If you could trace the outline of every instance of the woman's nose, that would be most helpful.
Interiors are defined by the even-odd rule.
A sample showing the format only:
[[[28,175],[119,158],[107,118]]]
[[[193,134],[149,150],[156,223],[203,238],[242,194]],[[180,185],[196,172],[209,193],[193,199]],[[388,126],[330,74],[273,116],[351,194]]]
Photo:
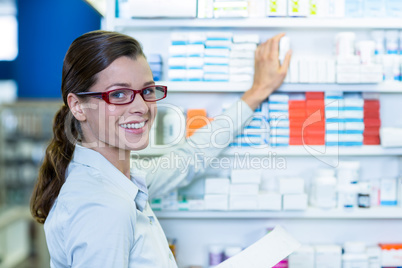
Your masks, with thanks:
[[[134,97],[134,98],[133,102],[130,105],[130,113],[139,113],[144,114],[148,112],[149,108],[147,104],[144,100],[141,95],[137,93]]]

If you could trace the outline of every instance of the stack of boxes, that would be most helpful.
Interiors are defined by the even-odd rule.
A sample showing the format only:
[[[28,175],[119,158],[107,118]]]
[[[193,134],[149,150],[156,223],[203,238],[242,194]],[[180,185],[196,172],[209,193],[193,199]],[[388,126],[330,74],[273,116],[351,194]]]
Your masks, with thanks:
[[[253,117],[249,124],[245,126],[241,134],[237,135],[234,139],[230,146],[252,146],[257,145],[255,146],[261,145],[268,144],[268,139],[269,127],[266,115],[268,114],[268,102],[263,102],[254,112]]]
[[[171,38],[171,45],[169,48],[169,58],[168,62],[169,68],[168,76],[170,81],[196,81],[245,82],[252,81],[254,72],[254,54],[259,42],[259,36],[255,34],[239,35],[234,35],[229,32],[208,32],[206,33],[172,33]]]
[[[228,178],[205,178],[205,189],[204,194],[205,210],[228,210],[228,197],[229,193],[230,181]]]
[[[279,179],[279,193],[282,194],[282,198],[283,210],[303,210],[307,209],[308,197],[304,190],[304,178],[293,177],[289,178],[287,177],[283,177]]]
[[[206,35],[205,48],[204,69],[204,81],[221,81],[225,82],[229,81],[229,55],[232,44],[232,33],[228,32],[208,32]]]
[[[289,107],[289,145],[303,145],[303,125],[306,119],[306,105],[305,94],[290,94]]]
[[[187,69],[186,80],[189,81],[202,81],[204,73],[203,71],[204,59],[205,42],[206,36],[202,33],[188,33],[188,41],[186,46],[187,52],[187,60],[186,65]]]
[[[256,110],[251,121],[233,141],[229,146],[256,146],[268,144],[272,147],[295,145],[353,146],[374,145],[380,145],[380,129],[381,125],[380,114],[380,105],[378,94],[364,93],[364,100],[361,93],[345,93],[338,91],[326,91],[324,97],[324,92],[288,93],[290,94],[278,93],[271,94],[267,102],[263,102]],[[191,136],[196,129],[204,126],[213,119],[207,117],[204,109],[189,109],[187,113],[187,137]]]
[[[254,54],[258,44],[260,41],[259,36],[255,34],[248,35],[233,35],[233,44],[231,48],[230,55],[230,60],[229,64],[230,70],[230,82],[245,82],[253,80],[254,68]]]
[[[169,69],[168,76],[171,81],[199,81],[203,80],[204,53],[204,49],[205,37],[203,34],[191,33],[172,33],[171,38],[171,45],[169,48],[169,54],[170,56],[168,61]]]
[[[364,127],[363,114],[364,101],[360,93],[344,93],[344,105],[341,113],[345,124],[343,132],[339,136],[340,145],[345,146],[359,146],[363,145],[363,133]]]
[[[366,145],[380,145],[380,129],[381,125],[380,114],[380,104],[379,99],[364,99],[364,121],[363,144]]]
[[[207,113],[205,109],[189,109],[187,110],[186,129],[186,138],[187,138],[193,135],[196,130],[203,127],[213,120],[213,118],[209,118],[207,117]]]
[[[162,59],[160,54],[149,54],[151,55],[147,55],[147,59],[152,72],[154,81],[160,81],[162,77]]]
[[[304,124],[303,133],[304,143],[307,145],[325,145],[325,111],[324,92],[306,92],[306,119]]]
[[[232,170],[231,177],[231,183],[229,193],[229,210],[257,210],[259,207],[259,198],[258,200],[259,187],[261,179],[261,170],[245,169],[241,169],[237,170]]]
[[[273,93],[275,94],[271,94],[268,100],[268,114],[270,129],[270,136],[269,140],[271,147],[284,146],[289,146],[289,95],[287,94]]]
[[[343,92],[335,91],[325,91],[325,97],[324,102],[325,102],[326,134],[326,146],[340,146],[339,140],[339,136],[344,129],[345,124],[342,117],[341,113],[343,108]]]

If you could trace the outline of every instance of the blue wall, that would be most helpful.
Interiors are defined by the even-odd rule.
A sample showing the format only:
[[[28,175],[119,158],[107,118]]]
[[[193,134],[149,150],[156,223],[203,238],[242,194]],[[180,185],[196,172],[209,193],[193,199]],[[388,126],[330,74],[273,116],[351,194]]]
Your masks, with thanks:
[[[66,52],[69,46],[74,39],[86,32],[94,30],[100,29],[100,15],[83,0],[17,0],[18,10],[19,36],[19,54],[15,63],[15,78],[18,84],[18,98],[60,98],[61,76],[63,60]]]

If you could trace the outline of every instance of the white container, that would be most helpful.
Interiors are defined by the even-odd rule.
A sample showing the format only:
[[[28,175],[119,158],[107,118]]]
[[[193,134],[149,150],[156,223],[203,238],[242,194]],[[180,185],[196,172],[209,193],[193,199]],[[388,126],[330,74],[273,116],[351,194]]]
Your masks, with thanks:
[[[205,209],[208,210],[227,210],[229,206],[228,205],[228,195],[220,194],[221,195],[215,194],[208,194],[204,196],[205,205]]]
[[[283,195],[283,210],[306,210],[308,206],[307,207],[308,199],[307,194],[287,194]]]
[[[163,143],[166,145],[175,145],[181,143],[183,139],[185,132],[185,119],[183,113],[180,108],[172,106],[168,108],[166,113],[163,119]]]
[[[397,178],[382,178],[380,184],[380,201],[382,206],[396,206],[397,204],[398,199],[397,194],[397,186],[398,188],[397,182],[398,182]]]
[[[261,181],[261,172],[260,170],[246,169],[233,169],[231,173],[231,183],[235,184],[238,183],[250,183],[259,184]]]
[[[385,52],[385,31],[383,30],[375,30],[371,32],[372,39],[374,40],[375,44],[375,54],[378,55],[383,55]]]
[[[230,180],[227,178],[206,178],[205,181],[205,189],[204,193],[207,194],[229,194]]]
[[[286,54],[290,49],[290,38],[288,36],[284,36],[280,39],[279,46],[279,59],[281,63],[282,63],[285,58]]]
[[[198,15],[196,14],[197,8],[197,0],[182,1],[178,0],[167,1],[151,0],[147,1],[137,0],[130,0],[130,17],[148,18],[161,17],[175,17],[194,18]]]
[[[224,259],[224,247],[221,245],[210,245],[209,248],[209,264],[210,266],[214,266],[220,264]]]
[[[387,30],[385,33],[386,52],[386,54],[396,54],[398,53],[399,43],[398,45],[399,34],[397,30]]]
[[[282,209],[282,195],[281,195],[278,193],[262,193],[258,194],[258,209],[261,210],[269,210],[278,211]]]
[[[342,268],[369,268],[368,263],[368,256],[365,254],[344,254],[342,257]]]
[[[283,178],[279,178],[279,193],[284,194],[297,194],[304,193],[304,180],[303,178],[293,177],[295,178],[289,177],[281,177]]]
[[[347,208],[347,209],[354,208],[357,206],[357,198],[358,188],[356,184],[344,184],[342,185],[338,185],[338,208],[342,209]]]
[[[360,162],[356,161],[340,161],[337,168],[337,173],[338,183],[341,184],[349,184],[353,182],[357,182],[359,180],[360,174]]]
[[[331,208],[335,208],[337,203],[337,180],[335,176],[335,173],[333,169],[320,169],[313,180],[312,187],[310,195],[310,199],[311,205],[315,207],[328,209]]]
[[[361,242],[346,242],[344,245],[344,255],[342,256],[343,268],[368,268],[368,256],[366,253],[366,247],[365,243]]]
[[[365,41],[361,41],[356,44],[357,54],[358,55],[360,56],[360,63],[366,65],[374,63],[374,58],[376,45],[374,41],[370,41],[366,40]]]
[[[378,246],[370,246],[372,247],[367,247],[366,251],[368,258],[368,267],[371,268],[381,268],[381,248]]]
[[[229,191],[230,195],[257,195],[259,190],[259,185],[257,184],[231,184],[229,188]]]
[[[319,245],[315,246],[315,266],[313,267],[322,268],[341,268],[342,264],[342,250],[340,246],[334,245]]]
[[[336,43],[336,55],[339,56],[351,56],[355,54],[355,44],[356,34],[353,32],[341,32],[336,35],[335,39]]]
[[[314,267],[315,255],[314,249],[312,246],[304,245],[292,253],[288,258],[288,267],[291,268],[310,268]]]
[[[256,194],[254,195],[230,195],[229,200],[229,209],[232,210],[257,210],[258,208],[258,195]]]

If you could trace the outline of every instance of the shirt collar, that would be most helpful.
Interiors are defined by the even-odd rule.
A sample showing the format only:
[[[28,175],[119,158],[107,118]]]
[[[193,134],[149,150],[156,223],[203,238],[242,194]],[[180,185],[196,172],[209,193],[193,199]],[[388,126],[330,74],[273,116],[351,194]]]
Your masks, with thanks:
[[[131,198],[133,198],[136,203],[137,207],[142,212],[148,200],[148,193],[147,188],[145,183],[145,179],[146,173],[139,170],[130,172],[131,181],[111,163],[100,153],[91,149],[84,147],[76,143],[72,161],[76,162],[86,166],[94,168],[98,170],[105,175],[104,177],[111,182],[116,185]]]

